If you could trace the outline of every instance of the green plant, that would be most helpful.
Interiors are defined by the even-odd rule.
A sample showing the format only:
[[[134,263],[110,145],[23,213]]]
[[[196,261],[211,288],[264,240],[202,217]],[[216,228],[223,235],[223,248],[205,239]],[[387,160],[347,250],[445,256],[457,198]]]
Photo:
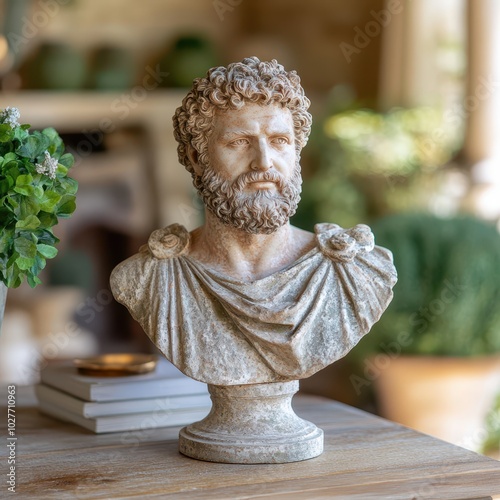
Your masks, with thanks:
[[[340,162],[349,173],[406,176],[423,170],[434,171],[450,159],[456,140],[455,131],[450,127],[442,128],[442,114],[436,109],[423,107],[410,109],[394,108],[386,113],[380,113],[367,109],[349,110],[329,117],[324,124],[324,132],[326,137],[339,147],[339,158],[332,161]],[[435,138],[437,129],[441,133]]]
[[[434,108],[420,107],[408,109],[395,108],[383,114],[369,109],[350,109],[330,115],[322,122],[320,131],[316,126],[312,144],[316,151],[318,167],[313,175],[304,182],[303,201],[296,218],[302,226],[310,228],[309,219],[333,221],[343,226],[351,226],[357,223],[394,213],[419,209],[428,210],[432,192],[438,192],[443,184],[444,171],[442,167],[449,162],[461,144],[461,132],[444,121],[443,113]]]
[[[75,180],[66,175],[74,162],[72,154],[64,154],[64,143],[53,128],[30,132],[30,125],[18,123],[19,111],[15,108],[0,110],[0,279],[7,287],[16,288],[26,279],[31,288],[42,282],[37,276],[46,264],[46,259],[54,258],[58,250],[54,247],[59,240],[53,233],[52,227],[58,223],[58,218],[68,218],[76,208],[75,197],[78,185]]]
[[[366,338],[364,349],[376,350],[386,342],[392,342],[404,338],[399,347],[404,354],[465,356],[489,354],[500,351],[500,278],[500,236],[494,226],[471,217],[441,219],[430,215],[400,214],[384,218],[372,225],[376,243],[390,249],[393,253],[399,280],[394,289],[394,299],[385,313]]]
[[[481,452],[486,454],[492,452],[500,452],[500,393],[496,399],[493,406],[488,413],[485,420],[485,423],[487,435],[482,444]]]

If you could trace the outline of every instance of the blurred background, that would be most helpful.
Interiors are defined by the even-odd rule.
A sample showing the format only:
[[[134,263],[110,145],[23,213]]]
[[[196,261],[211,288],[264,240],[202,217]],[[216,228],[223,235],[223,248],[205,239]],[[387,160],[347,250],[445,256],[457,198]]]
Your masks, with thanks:
[[[311,104],[314,126],[309,144],[303,153],[304,190],[302,203],[293,223],[309,230],[320,220],[347,226],[365,222],[372,226],[378,243],[392,249],[400,277],[392,305],[373,331],[344,359],[302,383],[302,390],[338,399],[475,450],[498,456],[500,437],[500,234],[500,124],[500,4],[495,0],[310,0],[306,3],[299,0],[144,0],[0,0],[0,109],[10,105],[21,110],[21,121],[37,129],[55,126],[77,161],[71,174],[80,184],[75,215],[56,226],[60,253],[41,274],[42,286],[9,290],[0,343],[0,380],[18,384],[36,382],[39,368],[51,360],[114,351],[153,351],[153,346],[123,308],[112,300],[107,279],[113,267],[146,242],[151,230],[177,221],[191,230],[202,222],[203,209],[191,186],[189,174],[178,163],[171,118],[193,80],[215,65],[230,63],[251,55],[280,61],[287,69],[297,69]]]

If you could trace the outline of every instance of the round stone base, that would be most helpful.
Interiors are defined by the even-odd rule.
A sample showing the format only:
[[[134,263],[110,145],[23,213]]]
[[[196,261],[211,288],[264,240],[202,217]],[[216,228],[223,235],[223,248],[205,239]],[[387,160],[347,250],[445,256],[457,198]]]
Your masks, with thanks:
[[[208,386],[213,403],[211,413],[204,419],[181,429],[179,437],[179,448],[181,453],[196,459],[215,462],[255,464],[260,463],[283,463],[300,461],[316,457],[323,452],[323,431],[311,423],[298,417],[291,408],[291,399],[298,389],[298,381],[291,382],[249,385],[225,386]]]

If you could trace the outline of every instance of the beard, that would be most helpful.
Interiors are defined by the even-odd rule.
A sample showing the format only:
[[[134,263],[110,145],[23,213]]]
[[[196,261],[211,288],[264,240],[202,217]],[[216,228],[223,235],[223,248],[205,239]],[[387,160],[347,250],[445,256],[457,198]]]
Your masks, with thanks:
[[[205,166],[202,175],[194,178],[194,184],[205,205],[223,224],[237,228],[253,234],[269,234],[274,232],[285,224],[295,214],[300,198],[302,180],[300,172],[300,166],[297,161],[291,179],[287,181],[281,174],[271,169],[264,172],[253,171],[242,174],[232,182],[224,178],[208,165]],[[277,191],[259,190],[254,193],[245,193],[244,190],[248,183],[260,181],[275,182]]]

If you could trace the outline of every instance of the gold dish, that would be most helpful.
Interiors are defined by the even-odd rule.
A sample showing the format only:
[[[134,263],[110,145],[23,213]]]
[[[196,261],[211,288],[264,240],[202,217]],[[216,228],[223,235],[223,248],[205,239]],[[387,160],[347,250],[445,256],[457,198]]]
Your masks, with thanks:
[[[106,354],[90,358],[82,359],[74,359],[73,362],[80,374],[88,376],[115,377],[142,374],[151,372],[156,368],[157,360],[157,355],[133,354]]]

